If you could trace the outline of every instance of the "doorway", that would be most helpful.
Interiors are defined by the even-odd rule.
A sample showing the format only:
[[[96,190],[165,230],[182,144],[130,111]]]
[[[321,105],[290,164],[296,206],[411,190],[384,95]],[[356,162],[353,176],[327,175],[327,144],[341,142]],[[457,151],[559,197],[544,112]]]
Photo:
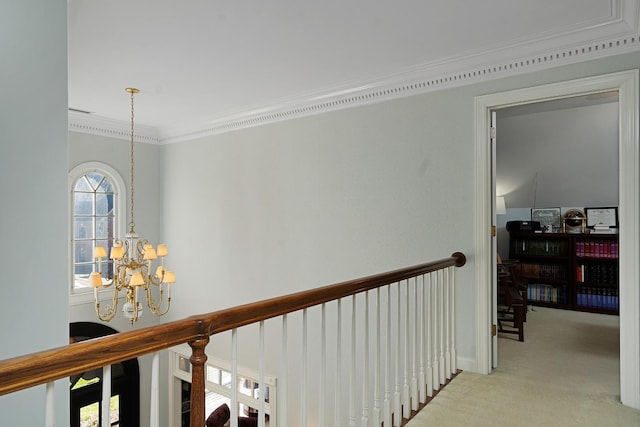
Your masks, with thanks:
[[[512,272],[521,271],[528,285],[524,285],[521,292],[526,292],[525,301],[529,301],[533,320],[537,319],[535,306],[592,311],[618,315],[609,306],[609,299],[613,300],[618,287],[603,286],[615,277],[613,266],[617,269],[617,258],[598,263],[565,257],[569,254],[554,253],[541,259],[538,254],[522,258],[522,248],[511,247],[514,225],[520,221],[541,220],[545,231],[538,236],[526,237],[530,243],[543,242],[558,249],[570,242],[584,242],[588,236],[581,233],[574,240],[567,237],[562,218],[574,211],[584,216],[590,207],[618,207],[619,179],[618,91],[611,91],[506,107],[496,110],[495,131],[495,194],[504,201],[502,210],[496,208],[497,252],[502,259],[521,259],[517,267],[513,267]],[[599,286],[586,288],[577,284],[579,280],[573,262],[598,269],[598,274],[591,274],[601,282]],[[590,299],[588,309],[578,292],[601,291],[604,297]],[[494,351],[493,367],[501,367],[506,360],[502,351]],[[605,236],[601,234],[586,241],[613,243],[617,236]],[[615,345],[615,361],[619,362],[619,345]],[[499,333],[500,342],[504,344],[504,335]],[[559,329],[552,328],[547,331],[551,334]],[[526,330],[532,323],[525,323]],[[605,299],[605,290],[610,296]],[[616,341],[620,334],[616,331]],[[536,310],[545,313],[550,311]]]
[[[112,366],[111,373],[110,426],[131,427],[139,425],[139,367],[137,359],[132,359]],[[70,377],[70,427],[77,427],[102,426],[102,390],[103,370],[100,368]],[[77,322],[69,324],[69,336],[70,342],[77,342],[113,334],[118,332],[106,325],[89,322]]]
[[[478,281],[476,303],[477,329],[476,334],[477,372],[489,374],[492,368],[495,339],[490,333],[495,311],[493,304],[493,282],[495,278],[495,251],[491,251],[494,243],[490,228],[495,222],[494,203],[492,199],[493,190],[490,115],[494,109],[574,96],[616,91],[619,95],[619,194],[620,236],[620,379],[622,404],[640,409],[640,368],[637,363],[640,357],[638,342],[640,326],[636,320],[640,312],[640,292],[638,288],[639,268],[636,262],[640,255],[638,232],[640,220],[638,215],[640,186],[638,176],[640,168],[638,134],[638,70],[624,72],[476,97],[475,101],[476,145],[476,276]]]

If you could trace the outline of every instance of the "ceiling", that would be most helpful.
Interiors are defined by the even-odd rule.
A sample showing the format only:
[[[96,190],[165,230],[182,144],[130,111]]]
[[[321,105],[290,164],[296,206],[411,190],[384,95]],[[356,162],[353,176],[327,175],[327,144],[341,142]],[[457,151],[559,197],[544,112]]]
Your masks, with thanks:
[[[132,86],[142,90],[136,97],[136,121],[161,142],[211,132],[273,120],[277,120],[463,84],[640,49],[638,40],[639,0],[486,0],[479,2],[464,0],[446,0],[387,2],[325,0],[321,2],[272,1],[168,0],[69,0],[69,108],[87,113],[70,112],[70,122],[102,121],[127,122],[130,116],[128,95],[123,89]]]

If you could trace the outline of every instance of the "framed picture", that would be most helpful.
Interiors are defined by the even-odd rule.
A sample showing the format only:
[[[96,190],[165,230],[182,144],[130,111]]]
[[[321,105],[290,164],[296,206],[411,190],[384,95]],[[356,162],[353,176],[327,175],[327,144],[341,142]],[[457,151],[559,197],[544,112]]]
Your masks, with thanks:
[[[586,207],[585,211],[587,218],[587,227],[601,227],[618,228],[618,218],[617,207]]]
[[[558,231],[561,227],[561,208],[531,208],[531,220],[539,222],[543,232],[551,232]]]

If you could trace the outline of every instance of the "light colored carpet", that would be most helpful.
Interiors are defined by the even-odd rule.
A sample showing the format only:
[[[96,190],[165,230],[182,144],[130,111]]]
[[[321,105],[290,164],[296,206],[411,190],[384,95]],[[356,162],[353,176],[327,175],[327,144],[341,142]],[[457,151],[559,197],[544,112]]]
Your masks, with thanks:
[[[525,342],[518,342],[515,335],[500,335],[498,344],[499,366],[488,376],[463,371],[431,401],[427,406],[408,423],[406,427],[442,426],[640,426],[640,411],[619,404],[619,317],[536,307],[526,315]]]

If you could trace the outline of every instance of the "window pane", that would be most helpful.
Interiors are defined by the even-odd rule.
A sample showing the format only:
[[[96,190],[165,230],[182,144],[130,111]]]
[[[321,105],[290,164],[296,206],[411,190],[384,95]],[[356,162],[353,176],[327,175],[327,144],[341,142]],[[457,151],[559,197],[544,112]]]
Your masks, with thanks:
[[[77,180],[74,190],[75,191],[91,192],[93,191],[85,177],[83,176],[83,177]]]
[[[91,239],[94,237],[93,230],[93,217],[74,217],[74,240],[83,239]]]
[[[74,273],[75,276],[79,278],[88,278],[89,274],[93,271],[94,266],[93,263],[88,263],[84,264],[75,264]]]
[[[118,426],[119,424],[119,395],[115,395],[117,396],[112,396],[110,400],[110,416],[111,426]]]
[[[113,227],[112,225],[113,221],[113,217],[96,217],[96,230],[95,239],[107,239],[113,236]],[[106,241],[105,244],[98,244],[106,247]]]
[[[86,176],[91,186],[94,190],[98,188],[101,182],[104,177],[103,175],[96,173],[90,173],[86,175]]]
[[[89,240],[87,241],[76,241],[74,246],[75,248],[75,263],[93,262],[93,241]]]
[[[113,211],[113,194],[102,194],[98,193],[96,196],[96,206],[95,215],[107,215]]]
[[[230,373],[226,371],[222,371],[222,377],[221,375],[222,381],[222,385],[227,388],[231,388],[231,375]]]
[[[85,193],[75,192],[74,195],[74,215],[91,215],[93,212],[93,193]]]
[[[80,427],[98,426],[100,425],[99,412],[99,403],[97,402],[92,404],[85,406],[80,409]]]
[[[97,192],[102,193],[113,193],[114,191],[113,187],[111,183],[108,179],[105,178],[97,189]]]
[[[247,379],[240,378],[238,384],[238,391],[242,394],[249,396],[253,396],[254,383],[251,380]]]
[[[109,256],[111,245],[110,246],[110,241],[106,240],[97,240],[97,239],[94,241],[95,245],[96,246],[100,246],[104,247],[107,253],[107,257]]]
[[[95,403],[85,406],[80,409],[80,427],[95,427],[101,425],[100,414],[100,402],[95,402]],[[110,426],[119,426],[119,396],[113,396],[110,400]]]
[[[206,379],[211,382],[217,384],[219,384],[219,375],[220,371],[216,368],[212,366],[208,365],[205,367],[207,368],[207,372]]]

